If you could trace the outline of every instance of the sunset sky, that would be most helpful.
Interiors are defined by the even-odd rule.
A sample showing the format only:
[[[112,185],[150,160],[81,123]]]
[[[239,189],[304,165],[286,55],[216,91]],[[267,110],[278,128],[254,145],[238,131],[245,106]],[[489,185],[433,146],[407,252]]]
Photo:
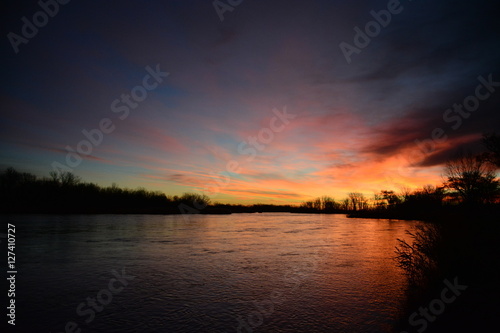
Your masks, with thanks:
[[[354,190],[370,196],[382,189],[414,188],[442,182],[443,162],[462,152],[479,152],[481,133],[500,131],[500,22],[494,1],[393,1],[247,0],[219,14],[211,1],[72,1],[59,7],[34,36],[14,45],[22,36],[23,25],[42,9],[36,1],[7,1],[2,4],[2,76],[0,126],[1,140],[0,165],[47,176],[55,164],[64,165],[85,180],[107,186],[113,183],[130,188],[141,186],[171,195],[187,192],[207,193],[213,201],[236,203],[296,203],[326,194],[339,200]],[[370,42],[354,36],[382,10],[392,16],[378,16],[385,24],[369,24]],[[347,59],[340,45],[354,47],[358,46]],[[452,105],[470,103],[460,110]]]

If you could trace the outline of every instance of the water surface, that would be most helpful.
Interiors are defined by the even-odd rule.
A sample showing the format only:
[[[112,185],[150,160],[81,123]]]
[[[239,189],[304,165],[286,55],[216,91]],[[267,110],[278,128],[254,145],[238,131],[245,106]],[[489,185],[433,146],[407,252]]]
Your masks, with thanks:
[[[64,332],[66,326],[78,332],[139,332],[387,332],[395,318],[404,287],[404,276],[393,260],[397,238],[407,238],[404,230],[413,230],[416,222],[361,219],[348,219],[342,215],[263,213],[264,214],[198,215],[186,219],[182,216],[128,215],[7,216],[6,221],[17,225],[18,294],[17,328],[48,332]],[[115,281],[110,285],[110,281],[123,273],[127,276],[125,286]],[[99,297],[104,303],[94,308],[86,302]]]

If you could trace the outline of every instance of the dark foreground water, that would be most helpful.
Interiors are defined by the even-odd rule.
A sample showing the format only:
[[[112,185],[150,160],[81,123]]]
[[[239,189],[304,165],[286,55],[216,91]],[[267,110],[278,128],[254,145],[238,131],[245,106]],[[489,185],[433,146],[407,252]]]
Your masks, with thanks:
[[[348,219],[342,215],[322,215],[266,213],[262,214],[237,214],[221,216],[193,215],[187,221],[181,216],[124,215],[16,216],[3,216],[3,222],[16,224],[16,255],[18,271],[16,285],[16,331],[23,332],[384,332],[390,330],[403,295],[404,276],[393,260],[397,238],[407,238],[405,230],[413,230],[415,222],[360,219]],[[6,240],[2,238],[2,249]]]

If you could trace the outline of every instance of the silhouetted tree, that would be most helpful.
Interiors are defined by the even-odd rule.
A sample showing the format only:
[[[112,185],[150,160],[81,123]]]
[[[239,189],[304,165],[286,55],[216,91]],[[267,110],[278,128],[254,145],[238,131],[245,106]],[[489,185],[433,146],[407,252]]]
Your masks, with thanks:
[[[499,182],[496,178],[494,171],[490,164],[483,159],[476,156],[465,156],[456,160],[448,162],[444,173],[448,180],[444,183],[446,187],[455,191],[461,199],[464,204],[470,205],[494,202],[499,194]]]
[[[320,198],[316,198],[313,202],[313,207],[314,209],[319,211],[322,210],[322,203]]]
[[[494,134],[483,134],[482,142],[483,144],[489,151],[483,155],[487,161],[491,163],[497,167],[498,168],[500,168],[500,135]]]
[[[322,210],[325,211],[332,211],[336,209],[336,204],[334,199],[328,196],[325,196],[321,197],[322,206]]]
[[[305,201],[307,202],[303,202],[301,205],[302,208],[311,209],[313,209],[313,201]]]
[[[382,191],[381,192],[382,198],[386,200],[389,207],[392,207],[400,203],[402,203],[401,202],[400,198],[396,195],[394,191],[390,191],[384,190]]]
[[[350,202],[349,198],[346,198],[342,200],[340,204],[340,209],[345,211],[349,210],[350,206]]]
[[[70,172],[58,172],[52,171],[48,174],[51,176],[52,180],[59,184],[63,186],[71,186],[79,184],[81,182],[81,178],[77,176]]]
[[[348,194],[349,200],[350,209],[354,211],[366,209],[368,208],[368,203],[366,199],[362,193],[356,192],[352,192]]]
[[[322,196],[310,201],[306,201],[301,203],[300,208],[303,208],[309,210],[314,210],[320,212],[332,212],[338,208],[339,208],[334,199],[328,196]]]
[[[210,203],[210,199],[207,195],[203,194],[193,193],[185,193],[179,198],[178,199],[179,203],[177,204],[184,204],[188,206],[194,207],[196,209],[202,209],[206,207]]]
[[[406,201],[410,196],[412,192],[410,187],[402,185],[401,187],[400,185],[400,192],[399,197],[401,201],[402,202]]]
[[[424,210],[428,211],[438,209],[442,206],[443,201],[445,194],[444,187],[440,187],[429,185],[425,185],[423,188],[415,190],[414,192],[409,195],[403,205],[406,209],[410,209],[411,211],[416,212]]]
[[[383,197],[381,194],[379,194],[375,193],[374,196],[375,208],[380,209],[385,209],[388,207],[388,203],[387,202]]]

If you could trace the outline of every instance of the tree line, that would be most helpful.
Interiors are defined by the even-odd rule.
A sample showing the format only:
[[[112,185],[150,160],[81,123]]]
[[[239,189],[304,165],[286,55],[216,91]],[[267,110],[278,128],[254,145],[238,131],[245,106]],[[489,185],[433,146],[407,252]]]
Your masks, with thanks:
[[[38,177],[30,173],[18,171],[12,168],[8,168],[0,174],[0,192],[1,212],[6,213],[166,213],[179,213],[178,205],[184,204],[191,204],[195,201],[208,204],[209,200],[207,196],[191,193],[186,193],[180,196],[168,196],[158,191],[150,191],[143,188],[131,189],[120,188],[115,184],[107,187],[103,187],[96,184],[82,181],[80,177],[68,172],[51,172],[49,177]]]
[[[437,186],[428,185],[413,191],[405,187],[398,193],[392,190],[382,190],[370,199],[360,192],[350,192],[346,198],[338,201],[326,195],[304,203],[298,206],[258,204],[248,206],[217,203],[211,203],[208,196],[195,193],[185,193],[179,196],[168,196],[158,191],[150,191],[143,188],[131,189],[123,189],[114,184],[105,188],[96,184],[82,181],[80,177],[68,172],[51,172],[48,177],[38,177],[32,174],[9,168],[0,173],[0,212],[7,213],[143,213],[176,214],[208,213],[213,214],[263,212],[330,213],[347,213],[351,216],[419,219],[443,210],[443,207],[457,206],[472,207],[498,204],[500,196],[499,182],[494,171],[500,167],[500,136],[492,134],[483,136],[483,143],[489,152],[474,156],[467,155],[449,162],[445,166],[446,182]]]
[[[500,136],[494,134],[484,135],[482,141],[488,152],[476,155],[463,155],[456,159],[448,161],[444,168],[444,176],[446,180],[440,185],[427,185],[413,191],[407,187],[401,187],[399,192],[392,190],[382,190],[370,199],[360,192],[352,192],[344,199],[337,201],[327,195],[309,201],[303,202],[300,206],[304,211],[330,213],[348,213],[353,217],[377,217],[418,219],[432,216],[449,208],[461,207],[474,209],[483,206],[500,204],[500,182],[496,175],[496,170],[500,169]]]

